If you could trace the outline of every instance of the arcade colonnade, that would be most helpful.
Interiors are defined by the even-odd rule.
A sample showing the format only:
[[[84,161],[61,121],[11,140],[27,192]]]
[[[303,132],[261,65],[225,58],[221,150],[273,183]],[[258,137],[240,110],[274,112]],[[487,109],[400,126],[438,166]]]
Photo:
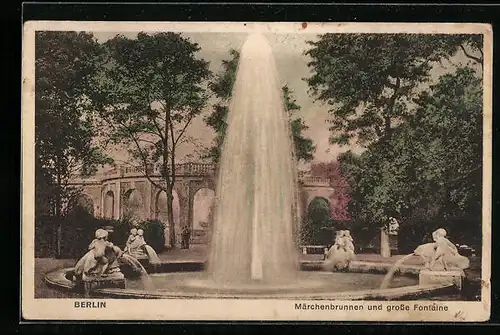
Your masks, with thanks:
[[[119,219],[127,216],[142,220],[158,219],[168,227],[167,204],[166,193],[157,187],[146,178],[144,171],[139,167],[127,167],[119,166],[105,172],[99,179],[74,180],[73,184],[82,186],[83,190],[81,204],[85,203],[95,216],[112,219]],[[213,164],[194,163],[176,164],[176,180],[174,184],[173,201],[173,211],[177,240],[180,240],[180,227],[189,226],[192,230],[193,243],[204,243],[206,239],[206,233],[210,228],[208,222],[195,222],[195,217],[199,211],[199,207],[198,195],[204,195],[206,200],[200,204],[204,207],[205,213],[210,210],[215,194],[215,168]],[[329,198],[334,191],[327,180],[315,177],[301,177],[300,182],[300,211],[303,216],[308,205],[315,197]],[[155,183],[162,185],[161,178],[158,169],[152,169],[149,174]],[[169,230],[165,229],[166,238]]]

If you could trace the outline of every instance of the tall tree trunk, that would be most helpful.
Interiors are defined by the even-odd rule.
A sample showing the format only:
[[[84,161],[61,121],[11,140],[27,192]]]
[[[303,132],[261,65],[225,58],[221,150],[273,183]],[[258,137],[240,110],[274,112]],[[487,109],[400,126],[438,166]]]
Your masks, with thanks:
[[[396,101],[399,96],[399,92],[401,85],[401,79],[397,76],[396,81],[396,82],[393,89],[394,91],[388,102],[388,103],[384,119],[384,135],[383,140],[387,142],[391,139],[392,131],[392,120],[393,110],[395,106]]]
[[[172,223],[172,227],[170,231],[170,237],[171,241],[176,242],[176,233],[174,217],[173,208],[173,195],[175,180],[175,172],[176,174],[175,165],[175,147],[176,146],[172,145],[170,157],[171,157],[170,168],[170,175],[168,188],[169,188],[168,192],[167,203],[169,219]],[[174,247],[176,245],[173,243],[170,244]],[[173,138],[172,139],[172,143],[174,143]]]
[[[169,161],[169,156],[168,143],[170,124],[171,120],[170,115],[170,111],[168,108],[165,112],[164,140],[163,161],[163,177],[165,178],[167,187],[166,189],[167,197],[167,214],[169,225],[169,240],[171,248],[175,248],[177,246],[175,225],[173,211],[173,190],[174,180],[172,180],[171,175],[173,175],[175,171],[175,166],[170,166],[171,171],[168,169]],[[173,158],[173,151],[171,155]]]
[[[390,148],[388,146],[390,142],[392,134],[392,121],[393,109],[395,108],[395,104],[398,97],[401,84],[401,79],[397,76],[396,81],[393,89],[394,91],[392,95],[389,100],[384,118],[384,133],[381,139],[383,145],[383,149],[385,152],[385,156],[388,157],[389,152]],[[390,257],[391,255],[389,227],[387,223],[384,223],[380,229],[381,233],[380,238],[380,253],[382,257]]]
[[[61,178],[60,173],[56,173],[56,187],[55,202],[55,206],[54,210],[55,210],[54,216],[55,220],[53,236],[54,248],[54,252],[55,258],[61,258],[61,239],[62,235],[61,216],[61,207],[62,201],[61,196]]]
[[[169,188],[168,192],[167,193],[167,204],[168,220],[170,224],[169,231],[169,239],[171,248],[175,248],[177,246],[175,225],[173,211],[173,201],[172,188]]]

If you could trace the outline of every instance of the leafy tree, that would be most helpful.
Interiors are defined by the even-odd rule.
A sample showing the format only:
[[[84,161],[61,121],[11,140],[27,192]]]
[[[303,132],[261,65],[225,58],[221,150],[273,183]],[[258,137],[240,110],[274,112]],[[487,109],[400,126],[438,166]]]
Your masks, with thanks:
[[[169,32],[150,35],[140,32],[135,40],[118,35],[104,44],[107,54],[103,71],[96,79],[96,83],[101,89],[101,116],[107,123],[110,140],[115,143],[125,144],[134,158],[139,161],[148,180],[157,188],[165,192],[167,196],[167,208],[170,225],[170,244],[175,247],[175,228],[173,212],[173,189],[176,178],[176,151],[182,142],[190,139],[186,136],[186,131],[193,121],[201,112],[207,101],[206,89],[203,85],[210,75],[207,61],[196,58],[200,46],[179,34]],[[153,176],[154,166],[159,166],[162,182],[157,181]]]
[[[466,67],[457,69],[456,73],[442,76],[437,84],[432,87],[430,92],[424,92],[416,102],[418,106],[415,116],[408,124],[408,128],[414,142],[420,144],[420,153],[424,166],[428,168],[420,172],[421,184],[425,181],[434,182],[442,199],[438,214],[441,219],[448,221],[453,221],[460,217],[465,217],[471,222],[477,222],[477,218],[481,216],[482,170],[482,124],[483,120],[482,89],[482,80],[474,74],[472,69]]]
[[[436,85],[431,86],[429,92],[422,92],[415,101],[417,105],[415,112],[406,122],[395,128],[391,142],[378,142],[372,145],[359,158],[349,153],[340,157],[342,168],[350,173],[351,183],[354,187],[350,211],[355,218],[365,223],[377,223],[386,222],[389,216],[400,218],[403,225],[413,225],[417,232],[424,223],[444,225],[457,231],[466,230],[480,236],[480,227],[477,223],[477,218],[481,216],[482,126],[482,88],[481,81],[470,68],[460,68],[454,73],[441,76]],[[461,226],[457,228],[457,221]]]
[[[475,94],[470,95],[473,85],[482,86],[474,77],[471,70],[459,70],[456,74],[441,78],[439,84],[430,88],[429,96],[421,92],[430,79],[431,70],[435,64],[461,52],[476,65],[482,65],[482,38],[478,35],[364,34],[324,34],[317,41],[308,43],[313,47],[305,53],[312,58],[309,66],[315,72],[307,80],[312,94],[319,100],[331,105],[331,142],[344,145],[354,142],[365,147],[366,151],[359,156],[349,152],[339,157],[343,171],[353,187],[349,209],[354,220],[358,225],[380,225],[387,222],[389,216],[395,216],[401,223],[414,222],[415,227],[432,221],[436,222],[451,219],[449,212],[455,207],[457,194],[456,186],[446,175],[461,176],[461,171],[450,171],[444,168],[448,163],[457,168],[473,158],[462,154],[481,153],[471,142],[472,133],[480,131],[472,126],[475,122],[468,121],[472,128],[465,130],[469,142],[462,145],[470,149],[459,152],[451,144],[463,143],[466,138],[458,138],[443,129],[459,129],[463,125],[458,123],[453,127],[454,119],[443,120],[447,113],[440,113],[447,105],[452,116],[458,110],[473,114],[471,110]],[[469,216],[473,211],[462,206],[454,215],[455,221]],[[435,114],[424,114],[424,109],[433,110]],[[477,186],[469,180],[465,183],[472,188]],[[443,104],[437,109],[438,101]],[[443,132],[450,136],[443,137]]]
[[[209,150],[207,156],[217,163],[220,158],[220,152],[227,128],[227,124],[228,104],[231,97],[233,87],[236,77],[239,58],[239,52],[231,48],[230,53],[231,59],[222,61],[223,71],[215,77],[209,86],[212,91],[219,100],[214,106],[211,114],[205,118],[205,123],[214,130],[216,134],[213,145]],[[297,104],[292,92],[287,85],[282,87],[285,109],[290,119],[292,136],[294,141],[295,153],[297,160],[309,161],[312,160],[315,149],[313,142],[310,138],[306,138],[302,133],[309,128],[301,118],[294,117],[294,113],[300,110],[301,107]]]
[[[446,54],[451,55],[455,54],[457,52],[461,52],[473,63],[482,65],[484,58],[482,47],[483,49],[483,39],[482,35],[464,34],[459,34],[457,35],[451,35],[444,39],[440,39],[442,49]]]
[[[331,142],[343,145],[348,144],[353,140],[366,147],[380,139],[389,140],[394,129],[411,115],[410,101],[418,94],[420,85],[428,81],[433,64],[455,53],[459,49],[466,50],[481,50],[481,41],[474,35],[373,34],[324,34],[316,41],[308,41],[312,48],[305,52],[312,60],[307,64],[315,73],[307,79],[311,93],[320,101],[326,102],[333,107],[330,111],[333,116],[330,129],[332,133]],[[481,58],[466,54],[479,62]]]
[[[65,215],[68,201],[79,191],[70,185],[70,180],[78,173],[86,177],[96,172],[97,166],[111,162],[93,141],[96,134],[92,114],[92,101],[88,98],[93,95],[93,88],[90,84],[90,79],[96,71],[99,46],[91,34],[72,32],[53,32],[45,31],[36,33],[35,48],[35,124],[36,186],[36,213],[38,217],[46,215],[55,217],[54,245],[57,256],[60,251],[61,218]]]

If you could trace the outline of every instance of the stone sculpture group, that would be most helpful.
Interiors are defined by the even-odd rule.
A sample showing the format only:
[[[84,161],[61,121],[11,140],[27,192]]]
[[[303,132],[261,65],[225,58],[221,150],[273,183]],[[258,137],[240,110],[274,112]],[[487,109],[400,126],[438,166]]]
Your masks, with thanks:
[[[161,263],[161,262],[157,254],[153,248],[147,244],[144,238],[144,230],[139,228],[132,228],[124,250],[126,254],[131,256],[139,260],[147,260],[151,264],[155,265]]]
[[[138,259],[148,258],[144,248],[146,244],[143,236],[144,232],[142,229],[132,228],[129,236],[127,240],[124,252]]]
[[[326,271],[344,270],[348,268],[350,261],[355,260],[355,250],[352,237],[349,230],[341,230],[336,232],[335,243],[331,246],[326,255],[324,263],[324,267]]]
[[[73,273],[76,281],[80,279],[85,280],[92,278],[98,278],[111,276],[116,277],[123,277],[120,268],[119,259],[123,256],[123,251],[117,246],[108,240],[108,231],[101,229],[97,229],[95,233],[95,239],[89,244],[88,251],[76,264]]]
[[[468,268],[470,264],[469,259],[459,254],[457,247],[446,237],[447,233],[445,229],[439,228],[432,233],[434,242],[424,244],[419,246],[415,249],[413,254],[421,257],[424,261],[424,269],[431,271],[446,271],[463,270]],[[325,255],[324,268],[329,271],[342,270],[349,268],[349,263],[355,259],[355,250],[352,237],[349,230],[341,230],[336,232],[335,242]]]
[[[108,240],[109,232],[104,229],[97,229],[95,233],[95,239],[89,244],[87,253],[77,262],[73,270],[73,281],[78,282],[84,282],[101,281],[105,280],[112,281],[123,280],[124,276],[120,267],[126,264],[136,273],[141,273],[145,270],[138,260],[146,260],[151,264],[158,264],[160,261],[156,253],[152,247],[147,244],[144,238],[144,232],[142,229],[132,228],[124,250],[117,246]]]
[[[424,244],[419,246],[415,249],[414,254],[421,257],[425,262],[424,267],[426,270],[433,271],[439,271],[462,270],[468,268],[470,264],[469,259],[459,254],[457,247],[446,237],[447,233],[445,229],[440,228],[432,233],[433,242]]]

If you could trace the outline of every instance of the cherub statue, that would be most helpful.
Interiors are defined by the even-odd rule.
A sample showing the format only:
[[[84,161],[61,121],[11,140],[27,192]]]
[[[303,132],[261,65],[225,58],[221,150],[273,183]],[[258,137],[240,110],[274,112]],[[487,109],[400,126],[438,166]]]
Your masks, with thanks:
[[[97,229],[95,233],[95,239],[90,244],[88,248],[88,252],[75,264],[74,275],[76,278],[91,277],[104,277],[111,273],[120,272],[118,261],[122,254],[122,250],[108,241],[108,232],[103,229]]]
[[[422,257],[425,263],[424,268],[434,271],[458,269],[462,270],[468,268],[470,263],[468,258],[460,255],[456,246],[446,238],[447,233],[445,229],[440,228],[432,233],[432,235],[434,242],[421,245],[415,249],[414,254]]]
[[[126,246],[125,247],[124,252],[129,253],[130,245],[134,242],[137,237],[137,227],[136,229],[135,227],[130,230],[130,234],[126,242]]]
[[[127,247],[127,253],[137,258],[142,258],[147,257],[147,255],[144,249],[146,243],[143,236],[144,233],[143,229],[136,229],[136,234],[133,238],[130,243]]]

